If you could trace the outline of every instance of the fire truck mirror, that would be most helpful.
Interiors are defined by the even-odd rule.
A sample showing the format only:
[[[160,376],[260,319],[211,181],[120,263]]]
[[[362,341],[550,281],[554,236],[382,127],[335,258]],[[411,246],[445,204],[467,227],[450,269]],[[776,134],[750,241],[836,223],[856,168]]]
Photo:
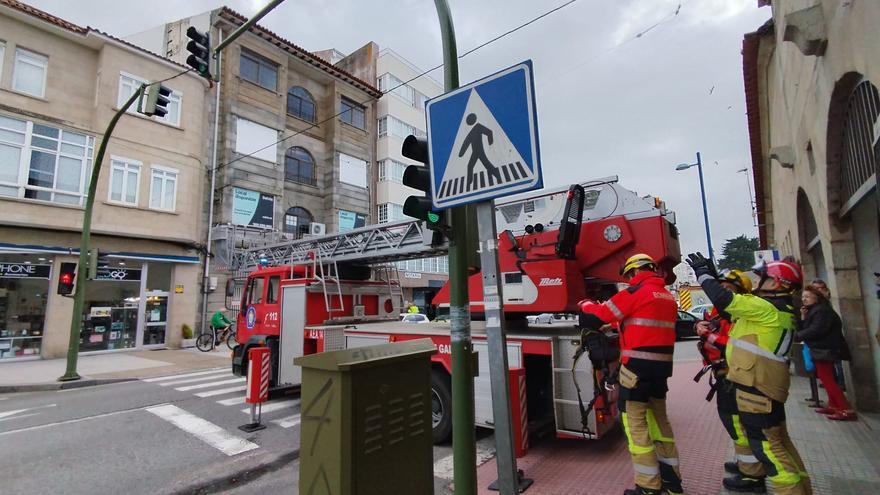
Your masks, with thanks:
[[[233,278],[229,278],[226,282],[226,297],[233,297],[235,294],[235,281]]]

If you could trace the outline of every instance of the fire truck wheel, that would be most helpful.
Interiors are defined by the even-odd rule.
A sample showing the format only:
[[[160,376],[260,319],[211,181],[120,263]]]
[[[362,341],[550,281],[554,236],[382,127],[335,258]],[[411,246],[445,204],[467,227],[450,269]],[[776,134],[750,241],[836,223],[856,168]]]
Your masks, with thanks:
[[[431,398],[432,416],[432,424],[433,440],[435,444],[444,442],[448,440],[452,431],[451,387],[449,378],[446,374],[436,371],[432,371],[431,380],[432,394]]]

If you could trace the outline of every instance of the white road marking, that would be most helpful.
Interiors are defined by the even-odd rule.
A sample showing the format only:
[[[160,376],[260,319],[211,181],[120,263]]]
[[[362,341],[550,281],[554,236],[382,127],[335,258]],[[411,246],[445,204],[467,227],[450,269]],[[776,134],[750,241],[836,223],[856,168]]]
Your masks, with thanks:
[[[229,456],[238,454],[258,448],[258,445],[230,433],[215,424],[203,419],[173,405],[151,407],[145,410],[151,413],[200,439]]]
[[[209,380],[214,380],[228,376],[235,376],[227,370],[223,370],[210,375],[196,377],[194,378],[186,378],[184,379],[157,383],[157,385],[164,386],[178,385],[181,384],[197,382],[203,382]]]
[[[272,423],[277,425],[283,428],[289,428],[300,424],[301,419],[299,414],[289,416],[271,421]]]
[[[240,397],[235,397],[228,399],[221,400],[215,401],[222,405],[227,406],[241,404],[245,402],[245,396],[238,396]]]
[[[476,447],[476,466],[480,466],[495,456],[494,440],[493,437],[487,437],[477,442]],[[440,478],[449,480],[453,480],[453,456],[451,454],[436,461],[433,466],[434,476]]]
[[[7,417],[0,419],[0,423],[1,422],[12,420],[15,420],[24,418],[41,414],[42,413],[31,413],[22,415],[19,416]]]
[[[58,406],[55,404],[50,404],[31,408],[27,408],[2,412],[0,412],[0,419],[16,415],[20,413],[40,409],[55,407]]]
[[[245,382],[247,378],[241,377],[230,379],[214,382],[205,383],[174,388],[179,391],[187,391],[192,390],[212,387],[222,385]]]
[[[280,410],[294,407],[300,403],[300,399],[292,399],[283,401],[267,403],[263,405],[262,410],[263,413],[269,413]],[[242,412],[248,414],[250,413],[250,405],[246,408],[241,409]]]
[[[141,380],[141,381],[146,382],[157,382],[179,378],[188,377],[211,374],[217,373],[221,371],[227,371],[229,368],[217,368],[205,371],[172,375],[159,377],[150,378]]]
[[[195,394],[197,397],[204,398],[236,392],[242,391],[246,390],[246,385],[239,385],[241,386],[229,387],[225,388],[211,391],[197,393]]]
[[[23,428],[15,430],[0,432],[0,436],[21,432],[25,432],[42,429],[54,426],[77,423],[89,420],[102,418],[137,411],[144,410],[156,406],[164,405],[164,403],[148,406],[117,411],[80,418],[78,418],[51,423]]]

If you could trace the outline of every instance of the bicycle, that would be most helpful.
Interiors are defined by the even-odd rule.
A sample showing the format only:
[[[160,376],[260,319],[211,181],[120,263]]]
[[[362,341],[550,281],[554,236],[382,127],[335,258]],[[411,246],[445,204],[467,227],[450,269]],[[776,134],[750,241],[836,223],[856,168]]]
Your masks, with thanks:
[[[211,325],[211,332],[202,333],[196,340],[196,346],[200,351],[205,352],[211,351],[222,342],[224,341],[230,350],[234,348],[237,344],[236,336],[237,338],[236,330],[230,325],[219,330]]]

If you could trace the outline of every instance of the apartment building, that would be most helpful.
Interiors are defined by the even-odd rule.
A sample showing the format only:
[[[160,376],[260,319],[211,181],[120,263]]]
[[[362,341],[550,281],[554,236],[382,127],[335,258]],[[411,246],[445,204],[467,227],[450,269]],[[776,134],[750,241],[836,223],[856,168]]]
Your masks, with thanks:
[[[762,0],[758,3],[772,8],[772,19],[753,33],[746,34],[743,43],[743,67],[761,249],[776,248],[782,256],[794,256],[803,263],[806,279],[823,278],[830,288],[832,302],[840,316],[853,359],[847,363],[848,393],[861,410],[880,410],[880,300],[877,293],[880,268],[880,247],[877,176],[880,165],[880,60],[876,54],[880,41],[880,2]]]
[[[77,260],[86,195],[94,156],[111,117],[143,82],[168,78],[185,70],[183,66],[94,29],[81,27],[14,0],[0,0],[0,251],[0,360],[62,357],[66,354],[74,300],[58,294],[59,274]],[[186,73],[164,83],[174,91],[168,114],[163,118],[145,116],[133,110],[122,116],[108,145],[97,185],[92,226],[92,245],[107,257],[94,280],[87,281],[80,350],[90,352],[179,345],[182,325],[195,326],[198,293],[205,168],[205,81]]]
[[[396,52],[388,48],[380,50],[374,42],[345,57],[335,49],[316,53],[340,67],[366,78],[375,78],[378,87],[385,95],[378,102],[376,110],[377,118],[377,160],[375,168],[375,200],[376,224],[407,219],[403,214],[402,208],[406,198],[421,192],[402,185],[402,178],[405,168],[414,162],[401,156],[402,141],[409,135],[426,137],[425,103],[429,99],[443,93],[442,85]],[[445,283],[448,278],[448,262],[446,256],[400,262],[398,266],[404,297],[421,308],[427,308],[433,296]]]
[[[211,275],[222,285],[228,275],[222,255],[244,236],[250,239],[282,239],[350,230],[371,223],[372,183],[370,164],[375,162],[376,138],[375,100],[382,94],[375,87],[259,25],[255,25],[223,50],[219,78],[219,110],[214,211],[212,221],[216,241]],[[191,26],[210,33],[214,46],[248,20],[243,16],[225,7],[156,27],[128,37],[129,41],[183,63],[187,57],[185,32]],[[208,313],[233,301],[223,301],[223,294],[213,293]],[[204,121],[213,123],[217,104],[212,100]]]

